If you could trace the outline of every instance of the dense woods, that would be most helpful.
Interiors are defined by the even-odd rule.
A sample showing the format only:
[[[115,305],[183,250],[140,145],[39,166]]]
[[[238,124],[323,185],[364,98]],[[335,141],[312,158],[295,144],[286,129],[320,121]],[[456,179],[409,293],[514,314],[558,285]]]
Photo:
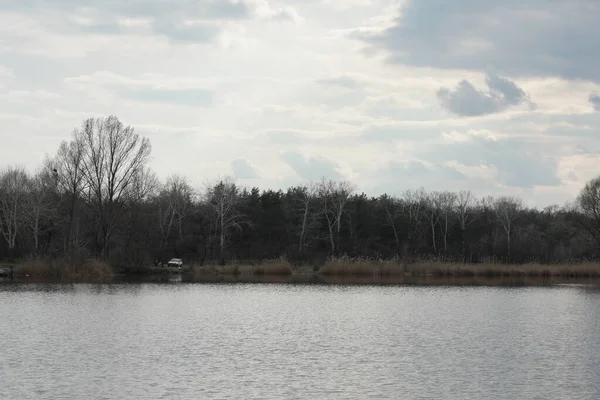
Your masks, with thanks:
[[[277,191],[241,187],[231,178],[222,179],[205,188],[194,188],[183,176],[173,175],[161,183],[148,167],[152,144],[113,116],[88,120],[32,173],[19,166],[5,166],[0,172],[0,259],[38,257],[72,260],[94,257],[108,261],[114,265],[150,265],[158,260],[179,257],[188,263],[202,264],[237,260],[254,261],[284,256],[292,262],[317,264],[330,255],[377,258],[440,259],[464,262],[500,261],[509,262],[563,262],[598,258],[600,246],[600,178],[589,181],[570,207],[549,206],[542,210],[525,207],[521,199],[513,197],[477,198],[470,192],[448,192],[408,190],[398,196],[382,195],[376,198],[366,196],[349,182],[321,181]]]

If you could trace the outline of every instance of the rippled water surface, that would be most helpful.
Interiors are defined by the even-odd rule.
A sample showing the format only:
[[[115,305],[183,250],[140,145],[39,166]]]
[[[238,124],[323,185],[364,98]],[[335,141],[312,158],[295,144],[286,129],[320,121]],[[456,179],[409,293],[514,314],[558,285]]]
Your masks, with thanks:
[[[568,285],[543,287],[359,286],[260,284],[128,284],[100,285],[0,284],[0,399],[58,398],[81,399],[125,399],[160,398],[195,399],[338,399],[596,399],[600,398],[600,290],[593,286]]]

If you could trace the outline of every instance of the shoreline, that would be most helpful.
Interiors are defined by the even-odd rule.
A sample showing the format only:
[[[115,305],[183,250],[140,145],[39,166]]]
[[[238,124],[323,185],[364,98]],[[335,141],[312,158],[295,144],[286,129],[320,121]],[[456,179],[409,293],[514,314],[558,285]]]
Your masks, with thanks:
[[[511,287],[531,287],[569,285],[600,286],[600,276],[582,277],[552,276],[482,276],[402,275],[381,276],[351,275],[326,275],[314,273],[295,273],[291,275],[254,275],[240,274],[196,275],[187,273],[135,275],[115,274],[99,278],[68,278],[40,276],[28,276],[0,277],[0,284],[134,284],[277,284],[308,285],[375,286],[486,286]]]
[[[583,263],[542,264],[535,263],[517,264],[483,263],[475,264],[432,262],[418,262],[410,264],[403,264],[393,261],[370,260],[341,258],[337,259],[331,258],[318,268],[312,265],[294,266],[284,259],[270,260],[260,263],[197,266],[193,265],[176,268],[151,266],[147,267],[122,267],[111,268],[106,264],[91,260],[76,270],[66,265],[56,264],[52,265],[38,261],[9,264],[0,264],[0,282],[12,281],[23,282],[43,281],[72,282],[118,282],[154,280],[160,281],[207,282],[321,283],[356,283],[407,284],[429,282],[461,285],[470,282],[486,282],[497,283],[524,282],[541,283],[600,282],[600,263],[591,262]]]

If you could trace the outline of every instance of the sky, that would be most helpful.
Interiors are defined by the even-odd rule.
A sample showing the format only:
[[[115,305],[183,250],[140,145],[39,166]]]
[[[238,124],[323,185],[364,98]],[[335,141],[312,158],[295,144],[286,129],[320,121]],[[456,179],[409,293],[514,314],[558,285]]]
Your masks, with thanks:
[[[231,175],[243,186],[278,189],[326,178],[352,181],[359,191],[374,196],[384,193],[400,195],[406,189],[447,190],[471,190],[478,196],[518,195],[530,206],[541,207],[573,201],[585,183],[600,173],[600,27],[600,2],[594,0],[458,0],[178,0],[0,0],[0,165],[23,165],[32,171],[87,118],[114,115],[152,142],[152,167],[162,180],[174,172],[186,176],[194,186]]]

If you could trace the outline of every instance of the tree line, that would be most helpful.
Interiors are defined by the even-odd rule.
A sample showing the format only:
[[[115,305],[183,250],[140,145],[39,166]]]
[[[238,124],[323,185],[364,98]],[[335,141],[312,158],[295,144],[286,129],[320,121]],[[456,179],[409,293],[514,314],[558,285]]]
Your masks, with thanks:
[[[368,197],[348,181],[323,180],[278,191],[241,187],[230,177],[196,190],[182,175],[172,175],[162,182],[148,166],[151,153],[151,143],[114,116],[87,119],[73,133],[70,140],[61,143],[55,155],[47,157],[33,174],[18,166],[6,166],[0,173],[0,258],[47,257],[71,260],[95,257],[113,264],[143,266],[173,257],[200,264],[240,260],[251,261],[285,256],[292,262],[317,263],[332,255],[369,258],[438,259],[466,262],[481,262],[490,259],[507,262],[560,262],[598,258],[600,246],[600,176],[588,182],[571,205],[547,207],[541,210],[526,207],[520,198],[507,196],[477,198],[470,192],[407,190],[398,196]]]

